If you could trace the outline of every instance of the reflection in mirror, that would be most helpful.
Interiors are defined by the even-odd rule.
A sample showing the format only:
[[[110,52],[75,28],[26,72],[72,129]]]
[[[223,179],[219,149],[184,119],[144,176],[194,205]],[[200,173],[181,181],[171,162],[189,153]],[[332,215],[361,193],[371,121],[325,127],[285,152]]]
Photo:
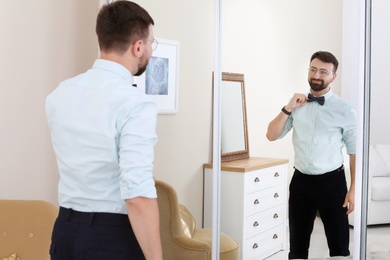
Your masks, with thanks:
[[[390,252],[390,197],[389,193],[390,185],[390,138],[389,134],[390,128],[390,121],[385,119],[387,112],[389,91],[387,73],[390,63],[390,52],[388,47],[390,42],[388,31],[388,26],[390,19],[388,12],[390,5],[389,1],[373,1],[371,11],[371,53],[370,62],[371,82],[370,87],[369,116],[369,131],[368,176],[367,227],[367,255],[374,251]],[[390,258],[388,254],[386,259]]]
[[[247,126],[245,94],[244,81],[244,74],[222,72],[221,92],[221,162],[223,162],[241,159],[249,158],[249,151]]]

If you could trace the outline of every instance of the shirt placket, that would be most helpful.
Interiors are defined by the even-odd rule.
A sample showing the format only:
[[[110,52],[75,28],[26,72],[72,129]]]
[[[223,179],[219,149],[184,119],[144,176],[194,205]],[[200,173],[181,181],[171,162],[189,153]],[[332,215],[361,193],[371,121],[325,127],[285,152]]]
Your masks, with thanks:
[[[318,111],[318,107],[320,107],[316,104],[311,104],[312,106],[311,112],[308,119],[309,124],[308,135],[309,140],[308,145],[307,154],[306,158],[308,158],[307,165],[308,163],[308,169],[313,169],[313,155],[315,148],[315,127],[317,119]]]

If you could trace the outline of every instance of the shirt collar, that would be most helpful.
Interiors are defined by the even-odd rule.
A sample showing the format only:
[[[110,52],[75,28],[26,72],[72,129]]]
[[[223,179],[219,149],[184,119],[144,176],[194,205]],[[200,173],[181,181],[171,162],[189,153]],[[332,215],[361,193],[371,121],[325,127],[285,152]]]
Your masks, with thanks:
[[[119,63],[103,59],[97,59],[94,63],[92,67],[94,69],[99,69],[111,72],[116,74],[120,76],[125,80],[131,82],[132,82],[132,77],[133,77],[129,71],[123,66],[120,64]]]
[[[332,90],[330,88],[329,91],[325,94],[323,95],[325,99],[325,101],[329,99],[330,99],[333,94]]]
[[[333,94],[331,87],[328,92],[323,95],[322,95],[325,99],[326,100],[330,99]],[[310,93],[312,92],[308,92],[308,94]]]

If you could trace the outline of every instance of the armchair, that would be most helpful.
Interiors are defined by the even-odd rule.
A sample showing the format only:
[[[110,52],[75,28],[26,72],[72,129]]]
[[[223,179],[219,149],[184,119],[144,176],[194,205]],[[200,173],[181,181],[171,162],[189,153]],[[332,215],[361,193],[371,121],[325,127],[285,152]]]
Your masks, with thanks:
[[[367,225],[387,224],[390,223],[390,149],[390,145],[380,144],[377,144],[369,146],[369,177],[368,196]],[[351,225],[354,225],[354,218],[353,213],[349,215],[349,221]],[[348,178],[349,171],[346,172]]]
[[[177,260],[210,260],[212,248],[211,245],[211,229],[197,229],[195,221],[192,215],[184,205],[179,204],[176,192],[169,184],[161,181],[156,181],[160,219],[160,226],[162,243],[164,259]],[[225,234],[221,233],[220,240],[220,260],[238,260],[239,256],[239,246],[237,242],[233,240]]]
[[[17,259],[42,260],[49,259],[49,250],[53,225],[58,213],[58,208],[55,206],[47,202],[34,200],[0,200],[0,259]]]

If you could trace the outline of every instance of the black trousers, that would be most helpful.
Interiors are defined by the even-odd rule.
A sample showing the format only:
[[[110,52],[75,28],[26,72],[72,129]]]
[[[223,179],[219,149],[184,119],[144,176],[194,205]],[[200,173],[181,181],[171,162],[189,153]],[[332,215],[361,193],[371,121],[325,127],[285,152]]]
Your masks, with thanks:
[[[53,230],[50,251],[51,260],[83,260],[87,259],[98,260],[117,259],[126,260],[146,260],[134,234],[127,215],[108,213],[88,213],[75,211],[71,209],[61,208]]]
[[[313,230],[314,222],[318,211],[323,223],[329,249],[330,256],[347,256],[350,254],[349,249],[349,230],[348,215],[346,214],[347,208],[342,208],[347,191],[344,167],[343,166],[331,172],[320,175],[308,175],[295,170],[293,177],[290,184],[289,213],[290,248],[289,259],[307,259],[310,245],[310,237]]]

